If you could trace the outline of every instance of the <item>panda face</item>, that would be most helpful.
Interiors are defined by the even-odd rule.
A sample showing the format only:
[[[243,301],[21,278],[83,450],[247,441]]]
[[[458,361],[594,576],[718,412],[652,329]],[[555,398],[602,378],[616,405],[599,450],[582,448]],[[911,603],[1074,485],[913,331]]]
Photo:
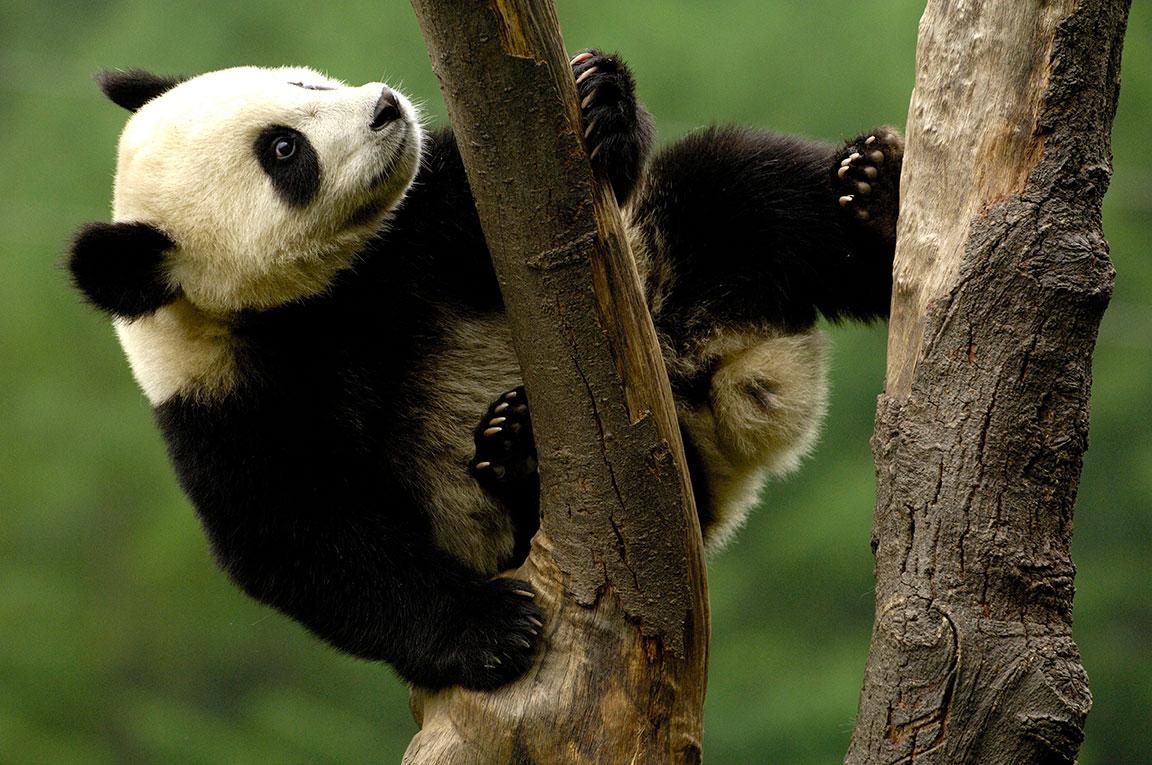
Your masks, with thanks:
[[[215,313],[274,306],[323,291],[377,230],[409,186],[419,165],[421,133],[417,111],[407,99],[378,82],[353,88],[308,69],[246,67],[208,73],[183,82],[142,104],[125,128],[120,141],[113,215],[116,222],[148,224],[165,233],[174,245],[165,253],[163,271],[170,287],[200,309]]]

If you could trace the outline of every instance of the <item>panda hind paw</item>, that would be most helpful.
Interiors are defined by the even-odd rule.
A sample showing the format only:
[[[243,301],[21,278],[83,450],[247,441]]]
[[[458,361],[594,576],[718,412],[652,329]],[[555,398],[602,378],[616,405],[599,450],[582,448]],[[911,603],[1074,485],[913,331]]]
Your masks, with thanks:
[[[904,145],[903,138],[894,127],[881,127],[847,142],[839,157],[833,171],[838,204],[851,221],[873,230],[888,240],[894,240],[896,220],[899,208],[899,183]]]
[[[480,484],[491,491],[499,493],[535,475],[538,465],[530,414],[523,385],[501,395],[490,405],[474,431],[475,455],[469,465],[470,472]]]

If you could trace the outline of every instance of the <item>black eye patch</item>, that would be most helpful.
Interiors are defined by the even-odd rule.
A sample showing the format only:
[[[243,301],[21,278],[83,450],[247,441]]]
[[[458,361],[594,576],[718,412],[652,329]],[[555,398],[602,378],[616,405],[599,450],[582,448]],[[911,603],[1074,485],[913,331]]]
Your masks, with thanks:
[[[277,193],[286,204],[295,207],[305,207],[314,199],[321,185],[321,171],[319,159],[315,149],[304,134],[286,126],[272,125],[261,131],[254,144],[254,150],[259,163],[270,179]]]

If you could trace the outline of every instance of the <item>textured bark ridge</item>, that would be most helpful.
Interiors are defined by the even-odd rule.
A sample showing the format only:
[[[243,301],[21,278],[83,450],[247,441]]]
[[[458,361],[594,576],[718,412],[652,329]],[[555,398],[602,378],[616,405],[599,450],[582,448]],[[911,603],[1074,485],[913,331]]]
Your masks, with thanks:
[[[1073,763],[1092,698],[1071,631],[1074,567],[1069,554],[1074,501],[1087,439],[1092,356],[1098,324],[1110,296],[1113,274],[1100,224],[1100,204],[1110,177],[1110,130],[1118,93],[1120,54],[1129,0],[930,0],[920,26],[917,81],[909,114],[886,391],[880,400],[873,446],[878,477],[873,543],[876,556],[876,622],[848,763]]]
[[[434,695],[414,693],[413,708],[421,727],[404,760],[411,763],[698,762],[700,757],[708,623],[702,547],[671,396],[653,329],[611,191],[593,178],[582,142],[575,87],[550,0],[413,0],[448,108],[499,277],[530,401],[540,460],[543,519],[529,560],[517,575],[532,582],[548,618],[543,655],[527,677],[495,693],[482,694],[453,689]]]

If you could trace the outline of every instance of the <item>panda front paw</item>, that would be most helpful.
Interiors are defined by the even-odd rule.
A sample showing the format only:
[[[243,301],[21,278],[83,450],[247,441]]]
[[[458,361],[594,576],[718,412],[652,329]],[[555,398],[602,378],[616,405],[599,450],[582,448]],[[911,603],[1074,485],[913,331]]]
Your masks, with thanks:
[[[491,404],[474,431],[475,455],[469,466],[470,472],[479,483],[494,494],[501,494],[535,474],[538,464],[529,408],[523,385],[501,395]]]
[[[544,622],[544,613],[534,602],[535,594],[530,584],[520,580],[501,578],[488,581],[471,601],[465,619],[449,632],[451,644],[437,658],[434,681],[423,683],[434,687],[457,685],[478,690],[487,690],[499,687],[523,675],[531,666],[540,644]]]
[[[583,121],[584,141],[594,170],[608,178],[619,202],[623,203],[635,187],[653,139],[652,120],[636,99],[634,81],[628,68],[617,56],[604,54],[594,49],[587,49],[577,54],[571,61]]]
[[[860,136],[847,143],[834,170],[839,205],[853,223],[868,228],[880,235],[885,241],[894,242],[899,208],[899,185],[904,143],[902,136],[894,127],[882,127]]]

